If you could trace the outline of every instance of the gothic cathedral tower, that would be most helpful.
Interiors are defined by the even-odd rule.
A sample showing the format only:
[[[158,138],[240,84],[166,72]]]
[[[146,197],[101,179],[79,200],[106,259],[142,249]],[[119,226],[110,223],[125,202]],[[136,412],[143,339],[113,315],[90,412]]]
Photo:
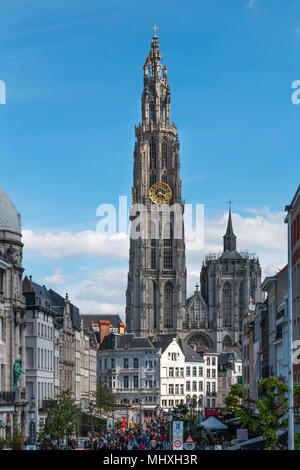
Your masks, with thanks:
[[[170,121],[170,89],[167,78],[167,67],[161,65],[161,53],[156,31],[152,39],[150,54],[144,67],[144,88],[142,96],[142,124],[135,128],[136,143],[134,153],[134,167],[131,214],[131,228],[128,283],[126,297],[126,330],[141,336],[154,336],[158,334],[182,333],[182,322],[186,299],[186,271],[183,214],[184,205],[181,196],[179,144],[176,125]],[[141,230],[141,220],[146,222]],[[140,230],[140,236],[132,236]],[[146,214],[143,219],[141,213]]]

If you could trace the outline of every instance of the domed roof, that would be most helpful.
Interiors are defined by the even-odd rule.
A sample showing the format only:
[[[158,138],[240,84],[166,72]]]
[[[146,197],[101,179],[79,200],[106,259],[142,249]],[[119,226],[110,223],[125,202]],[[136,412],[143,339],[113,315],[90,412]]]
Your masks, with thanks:
[[[6,193],[1,187],[0,189],[0,230],[11,230],[16,232],[21,233],[20,215],[17,211],[12,201]]]

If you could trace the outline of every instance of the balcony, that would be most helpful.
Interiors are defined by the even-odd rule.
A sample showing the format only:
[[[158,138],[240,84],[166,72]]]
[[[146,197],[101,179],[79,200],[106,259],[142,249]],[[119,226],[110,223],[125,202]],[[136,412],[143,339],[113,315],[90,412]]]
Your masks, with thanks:
[[[51,401],[43,399],[38,401],[38,407],[39,411],[46,411],[49,407],[49,402]]]
[[[215,397],[217,396],[217,392],[215,391],[207,391],[206,396],[210,396]]]
[[[1,392],[0,393],[0,403],[2,404],[15,403],[16,401],[16,391],[3,391]]]

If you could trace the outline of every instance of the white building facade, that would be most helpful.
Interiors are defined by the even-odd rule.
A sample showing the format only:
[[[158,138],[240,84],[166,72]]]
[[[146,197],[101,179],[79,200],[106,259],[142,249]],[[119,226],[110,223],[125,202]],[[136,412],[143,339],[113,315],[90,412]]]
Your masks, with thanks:
[[[50,399],[55,399],[55,313],[51,308],[51,300],[46,288],[35,283],[32,280],[25,277],[23,284],[23,291],[26,301],[26,386],[28,399],[30,407],[35,409],[35,414],[34,419],[37,433],[42,429],[46,421],[48,404]]]
[[[137,337],[133,334],[126,334],[122,335],[111,333],[105,337],[98,351],[97,359],[98,365],[97,372],[99,382],[106,385],[111,388],[115,396],[116,403],[127,407],[127,411],[129,420],[137,419],[142,408],[143,416],[152,416],[156,414],[156,410],[159,405],[159,357],[151,342],[147,338],[141,337]]]

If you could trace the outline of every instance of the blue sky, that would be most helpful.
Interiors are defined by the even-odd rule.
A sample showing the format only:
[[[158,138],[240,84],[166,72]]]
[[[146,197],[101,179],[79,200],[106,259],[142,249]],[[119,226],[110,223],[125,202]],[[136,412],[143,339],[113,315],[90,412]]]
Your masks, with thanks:
[[[179,132],[184,200],[190,203],[204,203],[207,222],[205,248],[188,261],[190,290],[195,282],[204,252],[221,247],[228,197],[233,198],[234,226],[241,248],[257,252],[267,274],[285,262],[285,243],[282,211],[292,198],[299,183],[299,141],[300,105],[293,105],[291,83],[300,78],[300,0],[202,0],[185,2],[145,1],[39,0],[0,1],[0,80],[6,81],[7,103],[0,106],[1,185],[11,197],[22,216],[25,243],[24,262],[26,273],[61,292],[69,290],[83,311],[122,311],[125,297],[127,261],[125,244],[115,256],[104,248],[93,257],[92,249],[81,252],[82,244],[91,242],[81,237],[83,232],[96,230],[96,207],[102,203],[116,204],[119,196],[131,194],[134,138],[134,125],[139,122],[143,76],[142,66],[150,48],[153,20],[157,22],[160,45],[171,88],[171,113]],[[65,256],[61,232],[69,233],[69,245],[77,236],[78,250]],[[46,233],[53,235],[46,252],[40,248]],[[58,243],[61,247],[59,253],[53,251]],[[100,282],[105,292],[97,287]]]

